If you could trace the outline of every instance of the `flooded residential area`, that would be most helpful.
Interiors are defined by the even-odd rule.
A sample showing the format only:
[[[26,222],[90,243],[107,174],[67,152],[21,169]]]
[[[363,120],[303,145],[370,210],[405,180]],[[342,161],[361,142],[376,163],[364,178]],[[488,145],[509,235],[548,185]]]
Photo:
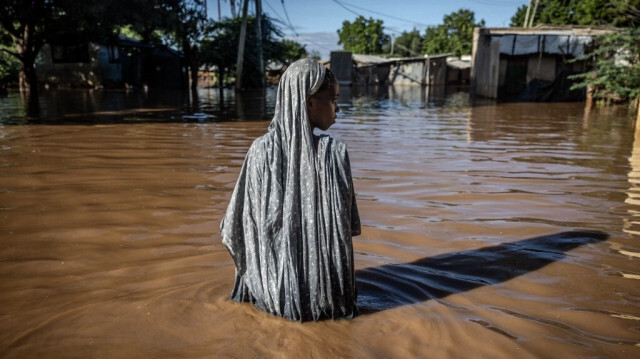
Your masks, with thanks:
[[[380,86],[369,90],[341,87],[337,122],[327,133],[347,143],[363,233],[353,239],[360,315],[353,319],[300,323],[278,318],[229,299],[234,279],[234,264],[220,239],[219,226],[250,144],[266,130],[274,110],[276,90],[239,92],[199,89],[197,93],[173,92],[61,90],[42,91],[35,105],[17,90],[0,99],[0,348],[1,357],[133,358],[164,357],[199,358],[343,358],[544,358],[630,358],[640,356],[640,130],[625,106],[585,108],[584,102],[523,103],[471,100],[466,90],[439,91],[419,86]]]

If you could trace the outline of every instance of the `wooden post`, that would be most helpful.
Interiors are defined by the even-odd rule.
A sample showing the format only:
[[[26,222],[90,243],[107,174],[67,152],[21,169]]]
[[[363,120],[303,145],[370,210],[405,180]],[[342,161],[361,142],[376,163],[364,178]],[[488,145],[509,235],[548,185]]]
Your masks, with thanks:
[[[637,127],[639,123],[640,125],[640,98],[639,96],[636,100],[636,114],[637,116],[636,121],[636,125]]]
[[[532,0],[529,0],[529,5],[528,5],[525,17],[523,26],[524,28],[528,27],[528,23],[529,19],[531,6]]]
[[[244,0],[243,5],[243,10],[242,19],[241,30],[238,48],[237,64],[236,75],[236,90],[240,90],[242,87],[242,79],[244,59],[244,51],[246,38],[247,16],[248,8],[248,4],[249,0]]]
[[[529,28],[533,27],[533,23],[537,9],[539,1],[540,0],[535,0],[535,2],[534,7],[529,20]]]

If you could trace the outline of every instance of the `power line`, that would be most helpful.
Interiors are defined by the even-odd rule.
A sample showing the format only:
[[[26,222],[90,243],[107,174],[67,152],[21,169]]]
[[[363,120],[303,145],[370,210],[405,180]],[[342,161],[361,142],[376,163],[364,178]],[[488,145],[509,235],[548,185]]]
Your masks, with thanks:
[[[336,0],[333,0],[336,4],[340,6],[346,10],[358,16],[362,16],[362,15],[348,8],[343,4],[340,2]]]
[[[269,2],[265,0],[264,2],[273,12],[278,20],[280,20],[283,24],[287,22],[283,20],[282,17]]]
[[[285,6],[284,1],[285,0],[281,0],[281,2],[284,12],[285,15],[288,23],[291,29],[296,36],[298,36],[298,34],[294,28],[292,24],[288,15],[288,13]]]
[[[332,0],[337,4],[342,7],[346,10],[359,16],[365,17],[361,14],[353,10],[348,8],[347,6],[351,7],[378,15],[389,18],[417,25],[427,27],[433,26],[435,25],[426,24],[402,18],[397,17],[372,10],[351,4],[347,4],[341,1],[337,0]]]
[[[521,5],[523,5],[521,1],[497,0],[467,0],[469,1],[485,5],[495,6],[512,7],[518,7]]]
[[[293,25],[291,22],[284,4],[284,0],[281,0],[282,6],[285,13],[285,15],[289,24],[289,26],[297,38],[301,37],[300,36],[295,30]],[[323,45],[316,42],[308,38],[304,40],[328,51],[332,51],[332,50]]]

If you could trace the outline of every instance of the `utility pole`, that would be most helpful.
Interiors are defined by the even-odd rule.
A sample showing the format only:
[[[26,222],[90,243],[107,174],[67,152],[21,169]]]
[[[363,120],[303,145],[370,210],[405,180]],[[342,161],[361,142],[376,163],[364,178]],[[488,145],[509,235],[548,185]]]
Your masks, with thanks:
[[[244,0],[243,4],[241,30],[238,48],[237,66],[236,73],[236,90],[240,90],[242,87],[242,81],[244,58],[244,51],[246,38],[247,16],[248,8],[248,4],[249,0]]]
[[[529,6],[528,4],[527,9],[524,21],[523,27],[526,28],[528,27],[528,25],[530,13],[531,8],[532,0],[529,0]]]
[[[258,55],[259,67],[259,74],[261,81],[261,85],[264,89],[265,85],[265,73],[263,56],[262,37],[262,19],[261,0],[255,0],[256,12],[256,18],[257,24],[256,28],[257,42]]]
[[[536,0],[535,3],[533,10],[533,11],[529,20],[529,27],[532,27],[535,16],[539,2],[539,0]]]
[[[221,19],[221,9],[220,0],[217,1],[218,9],[218,20],[220,23]]]

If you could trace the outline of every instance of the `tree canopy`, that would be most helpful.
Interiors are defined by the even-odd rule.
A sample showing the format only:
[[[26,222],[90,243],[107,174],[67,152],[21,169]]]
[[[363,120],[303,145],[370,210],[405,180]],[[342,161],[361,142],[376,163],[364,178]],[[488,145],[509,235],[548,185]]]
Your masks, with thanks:
[[[88,41],[95,38],[102,37],[109,32],[108,27],[103,20],[104,10],[106,6],[104,2],[92,0],[78,2],[70,0],[36,0],[32,1],[14,0],[4,0],[0,5],[0,28],[3,40],[0,40],[0,50],[21,62],[20,81],[21,87],[25,88],[37,93],[37,79],[34,66],[35,60],[40,50],[45,43],[63,43],[81,41]]]
[[[593,58],[596,60],[594,70],[572,77],[581,81],[573,87],[580,88],[590,85],[594,91],[594,98],[608,100],[615,98],[622,100],[634,100],[640,98],[640,40],[640,27],[622,32],[617,32],[597,38],[594,50],[578,60]]]
[[[414,28],[411,32],[403,31],[401,35],[396,38],[393,45],[393,55],[406,56],[406,57],[415,56],[420,56],[422,51],[423,39],[418,30]]]
[[[0,4],[0,80],[6,79],[19,63],[21,87],[37,93],[37,78],[34,65],[36,57],[45,43],[53,43],[63,45],[75,45],[88,42],[108,42],[116,39],[119,34],[123,33],[147,42],[174,46],[184,54],[191,73],[192,85],[195,89],[200,64],[205,59],[211,63],[221,63],[227,68],[226,57],[236,55],[240,19],[236,17],[225,19],[218,24],[206,18],[205,0],[35,0],[31,1],[15,0],[3,0]],[[275,38],[283,36],[268,19],[263,25],[265,59],[281,59],[286,62],[306,55],[305,48],[291,41],[280,41]],[[255,31],[249,31],[249,49],[246,59],[253,62],[252,52],[256,50]],[[210,51],[215,51],[215,55],[203,53],[203,45]],[[233,7],[237,1],[228,1]],[[260,66],[247,66],[249,70]]]
[[[426,28],[425,39],[423,43],[422,52],[429,54],[437,54],[453,52],[458,55],[467,54],[471,54],[474,27],[482,27],[486,24],[483,19],[476,23],[474,11],[466,9],[459,9],[458,11],[448,14],[443,17],[443,24],[433,27]]]
[[[202,63],[217,67],[219,76],[222,82],[227,74],[233,73],[236,66],[238,45],[241,22],[241,18],[226,18],[219,22],[212,23],[207,36],[202,42]],[[280,30],[268,16],[262,15],[262,38],[264,62],[277,61],[288,64],[300,58],[307,56],[307,51],[303,46],[291,40],[280,40],[282,34]],[[258,41],[255,29],[257,22],[255,16],[248,16],[247,21],[247,33],[244,57],[245,62],[243,80],[243,84],[250,87],[260,86],[258,47]]]
[[[338,44],[343,45],[344,50],[362,54],[375,54],[383,52],[383,47],[388,44],[390,39],[388,35],[384,34],[383,20],[371,18],[367,19],[362,16],[358,16],[352,23],[346,20],[342,23],[342,28],[337,31],[339,36]]]
[[[636,27],[640,25],[640,0],[539,0],[538,6],[534,15],[533,22],[534,26],[538,24],[563,25],[605,25],[621,27]],[[511,19],[511,26],[516,26],[523,27],[527,10],[527,5],[521,5]]]

